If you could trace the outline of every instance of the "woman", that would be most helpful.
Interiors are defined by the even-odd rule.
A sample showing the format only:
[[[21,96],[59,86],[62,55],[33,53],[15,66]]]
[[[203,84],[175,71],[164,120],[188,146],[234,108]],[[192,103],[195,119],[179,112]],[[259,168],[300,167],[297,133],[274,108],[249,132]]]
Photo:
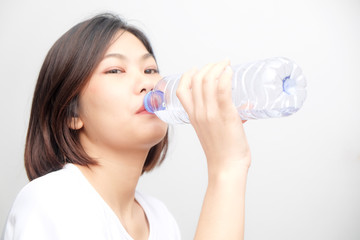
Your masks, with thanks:
[[[112,14],[102,14],[74,26],[58,40],[50,50],[41,69],[34,94],[25,150],[25,164],[30,183],[25,186],[18,195],[11,210],[4,233],[4,239],[181,239],[176,222],[165,206],[159,201],[136,191],[136,186],[142,173],[149,171],[162,162],[167,151],[167,124],[145,111],[143,105],[143,97],[161,79],[151,45],[143,33]],[[187,112],[207,157],[209,178],[208,186],[196,233],[195,239],[242,239],[244,228],[244,201],[247,172],[250,162],[250,153],[241,121],[231,100],[231,73],[228,60],[219,63],[206,65],[203,69],[187,71],[182,77],[177,94]]]

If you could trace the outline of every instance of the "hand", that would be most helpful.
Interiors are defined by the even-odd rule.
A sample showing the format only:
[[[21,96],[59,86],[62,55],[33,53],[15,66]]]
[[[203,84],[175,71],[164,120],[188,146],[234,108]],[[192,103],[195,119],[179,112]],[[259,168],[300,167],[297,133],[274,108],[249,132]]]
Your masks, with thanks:
[[[243,127],[242,121],[232,101],[231,91],[232,85],[232,71],[229,65],[230,61],[224,61],[214,64],[209,64],[199,70],[192,70],[185,73],[182,77],[177,90],[177,95],[188,114],[190,121],[194,128],[198,136],[207,158],[209,171],[210,174],[217,174],[226,171],[231,171],[235,166],[246,169],[250,166],[250,152]]]

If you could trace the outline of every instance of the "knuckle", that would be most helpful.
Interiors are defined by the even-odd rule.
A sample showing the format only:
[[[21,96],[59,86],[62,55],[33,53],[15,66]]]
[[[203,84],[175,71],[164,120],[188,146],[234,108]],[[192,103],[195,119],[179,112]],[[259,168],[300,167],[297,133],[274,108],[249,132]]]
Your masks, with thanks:
[[[223,84],[219,84],[218,87],[217,91],[219,95],[226,95],[231,94],[231,89],[227,86]]]
[[[202,82],[204,83],[202,84],[207,84],[211,82],[212,80],[213,79],[209,76],[208,75],[204,76]]]
[[[197,83],[195,82],[200,82],[202,77],[201,77],[200,73],[196,73],[193,77],[192,80],[193,84],[194,82]]]
[[[218,118],[218,114],[214,111],[208,111],[206,117],[207,121],[211,123],[215,122]]]
[[[219,114],[216,110],[212,109],[207,110],[203,110],[199,111],[198,109],[193,112],[192,117],[193,121],[197,122],[198,124],[211,123],[209,124],[216,122],[218,118],[218,114]]]
[[[229,79],[221,79],[219,82],[217,91],[219,92],[217,93],[224,94],[231,94],[232,88],[231,80]]]

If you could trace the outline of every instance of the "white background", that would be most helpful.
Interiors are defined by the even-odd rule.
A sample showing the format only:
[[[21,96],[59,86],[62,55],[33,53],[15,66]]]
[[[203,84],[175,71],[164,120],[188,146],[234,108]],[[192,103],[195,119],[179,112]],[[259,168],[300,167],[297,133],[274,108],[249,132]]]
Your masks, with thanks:
[[[360,240],[360,30],[360,0],[263,0],[241,1],[232,0],[210,1],[180,0],[176,1],[154,0],[150,1],[90,0],[63,0],[59,1],[39,0],[0,0],[0,99],[1,113],[0,138],[0,230],[17,193],[27,182],[23,165],[23,149],[34,86],[43,60],[50,47],[63,33],[77,23],[100,12],[107,11],[117,13],[146,32],[153,44],[162,74],[180,73],[194,66],[200,67],[209,62],[229,59],[235,64],[276,56],[284,56],[294,60],[301,66],[308,80],[308,97],[302,109],[294,115],[286,118],[248,121],[245,126],[252,151],[253,159],[247,185],[246,206],[246,240],[327,239]],[[143,177],[138,187],[142,190],[163,200],[179,222],[184,239],[193,239],[207,180],[205,158],[193,129],[190,125],[172,127],[170,152],[162,167]]]

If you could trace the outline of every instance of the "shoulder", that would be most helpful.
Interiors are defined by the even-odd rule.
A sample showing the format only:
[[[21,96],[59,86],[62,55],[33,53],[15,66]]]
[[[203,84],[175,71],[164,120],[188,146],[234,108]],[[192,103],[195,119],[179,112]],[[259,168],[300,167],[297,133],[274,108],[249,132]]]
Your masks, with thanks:
[[[69,192],[73,191],[73,188],[76,188],[77,182],[75,169],[65,167],[63,169],[49,173],[30,182],[22,188],[22,189],[18,194],[15,200],[13,207],[39,207],[43,208],[50,204],[55,204],[69,196]]]
[[[53,234],[61,232],[64,234],[73,230],[74,226],[81,228],[81,222],[87,222],[83,219],[99,219],[97,218],[90,218],[83,212],[87,212],[88,215],[95,211],[89,211],[87,200],[91,202],[88,198],[89,194],[84,194],[84,188],[75,166],[70,166],[48,174],[38,178],[28,183],[18,194],[14,202],[5,227],[5,239],[30,239],[36,236],[36,239],[59,239]],[[81,214],[73,214],[76,212]]]

